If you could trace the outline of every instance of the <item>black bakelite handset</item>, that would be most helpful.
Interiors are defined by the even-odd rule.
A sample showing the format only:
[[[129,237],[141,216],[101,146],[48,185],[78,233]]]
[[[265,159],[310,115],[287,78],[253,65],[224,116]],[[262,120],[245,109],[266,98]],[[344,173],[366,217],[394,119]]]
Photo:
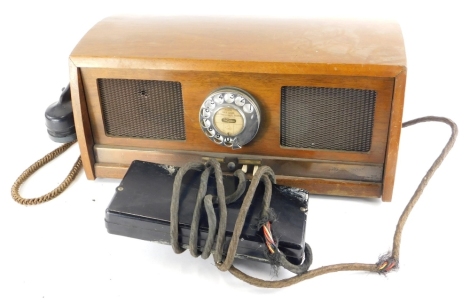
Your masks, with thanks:
[[[71,100],[70,83],[62,90],[59,101],[55,102],[48,107],[45,112],[46,123],[47,131],[50,137],[53,141],[63,143],[67,143],[72,141],[76,139],[76,133],[75,128]]]

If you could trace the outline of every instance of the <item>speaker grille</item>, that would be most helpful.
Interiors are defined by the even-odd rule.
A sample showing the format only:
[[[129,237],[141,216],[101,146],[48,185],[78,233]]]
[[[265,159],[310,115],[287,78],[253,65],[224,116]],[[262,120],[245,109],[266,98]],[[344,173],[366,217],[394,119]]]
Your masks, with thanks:
[[[184,121],[184,116],[183,103],[180,83],[171,81],[139,80],[115,79],[98,79],[98,87],[103,118],[105,127],[105,131],[108,136],[140,138],[155,139],[182,140],[186,140]]]
[[[281,146],[297,148],[318,149],[366,152],[370,150],[376,97],[376,92],[372,90],[333,88],[307,87],[285,86],[281,90]]]

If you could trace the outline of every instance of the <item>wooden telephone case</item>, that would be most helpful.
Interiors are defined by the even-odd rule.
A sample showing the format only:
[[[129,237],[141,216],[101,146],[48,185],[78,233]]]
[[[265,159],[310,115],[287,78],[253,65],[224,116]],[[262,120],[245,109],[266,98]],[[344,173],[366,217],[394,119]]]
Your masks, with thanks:
[[[400,27],[394,23],[346,20],[311,20],[168,17],[108,17],[95,25],[78,44],[70,56],[71,91],[75,125],[85,172],[88,179],[100,177],[122,178],[131,162],[136,159],[180,166],[187,162],[212,157],[240,166],[270,165],[276,174],[278,183],[306,189],[309,193],[359,197],[381,197],[383,201],[391,201],[402,120],[406,73],[406,57]],[[241,89],[256,100],[260,113],[259,129],[252,140],[238,149],[215,143],[205,135],[200,116],[204,103],[212,91],[225,87]]]

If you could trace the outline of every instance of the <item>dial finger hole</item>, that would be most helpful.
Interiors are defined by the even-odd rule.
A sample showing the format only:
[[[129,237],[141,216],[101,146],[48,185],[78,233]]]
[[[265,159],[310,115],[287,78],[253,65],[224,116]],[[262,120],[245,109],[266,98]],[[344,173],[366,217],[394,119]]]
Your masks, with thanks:
[[[214,142],[216,142],[218,144],[222,144],[224,142],[224,138],[223,136],[219,134],[215,134],[215,136],[213,138]]]
[[[214,138],[215,133],[216,133],[214,129],[211,127],[208,128],[204,130],[204,131],[206,135],[207,136],[212,138],[213,136]]]
[[[201,111],[201,115],[205,118],[207,118],[211,116],[211,113],[209,109],[207,108],[203,108]]]
[[[203,128],[208,128],[212,125],[211,124],[210,120],[205,118],[206,119],[202,119],[201,124]]]
[[[224,95],[222,94],[218,94],[214,99],[216,103],[220,104],[223,103],[224,99]]]
[[[243,110],[247,113],[252,113],[254,108],[252,107],[254,106],[249,103],[248,103],[243,106]]]
[[[225,146],[230,147],[232,147],[233,143],[233,138],[229,137],[226,137],[223,142]]]
[[[231,93],[227,93],[224,95],[224,99],[226,103],[233,103],[235,99],[235,95]]]
[[[237,96],[235,100],[235,104],[238,106],[243,107],[245,105],[246,101],[243,97],[239,96]]]
[[[216,104],[216,102],[211,98],[207,100],[206,100],[204,104],[205,104],[205,107],[211,109],[211,110],[215,108]]]

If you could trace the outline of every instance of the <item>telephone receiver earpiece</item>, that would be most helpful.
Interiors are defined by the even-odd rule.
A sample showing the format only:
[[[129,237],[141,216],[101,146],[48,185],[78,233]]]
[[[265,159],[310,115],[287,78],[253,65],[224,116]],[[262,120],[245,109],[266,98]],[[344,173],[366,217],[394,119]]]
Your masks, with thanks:
[[[75,128],[71,100],[70,83],[62,90],[59,101],[55,102],[48,107],[45,112],[46,124],[48,134],[51,139],[56,142],[63,143],[73,142],[76,138],[76,133]]]

